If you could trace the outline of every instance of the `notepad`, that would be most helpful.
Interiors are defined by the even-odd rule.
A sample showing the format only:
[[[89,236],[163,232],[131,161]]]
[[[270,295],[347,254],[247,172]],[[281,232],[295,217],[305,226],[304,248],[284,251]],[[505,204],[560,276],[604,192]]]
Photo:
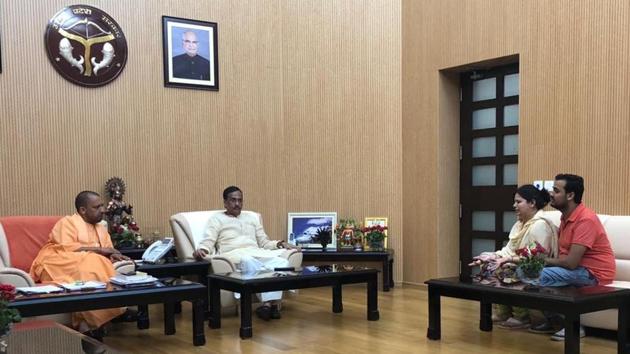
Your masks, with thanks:
[[[43,294],[59,292],[63,292],[65,290],[64,289],[54,285],[42,285],[44,286],[24,287],[20,287],[16,288],[17,292],[27,295],[39,294]]]

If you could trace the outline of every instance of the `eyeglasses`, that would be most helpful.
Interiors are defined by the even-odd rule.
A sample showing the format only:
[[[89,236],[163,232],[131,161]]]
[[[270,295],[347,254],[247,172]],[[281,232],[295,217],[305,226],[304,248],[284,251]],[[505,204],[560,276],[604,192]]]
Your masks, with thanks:
[[[187,44],[196,44],[194,45],[198,44],[198,41],[196,41],[184,40],[184,43]]]

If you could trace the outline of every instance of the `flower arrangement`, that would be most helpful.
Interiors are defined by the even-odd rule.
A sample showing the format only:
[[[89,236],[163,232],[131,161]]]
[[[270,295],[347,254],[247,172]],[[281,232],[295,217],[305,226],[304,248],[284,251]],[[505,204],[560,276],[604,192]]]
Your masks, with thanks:
[[[365,227],[361,230],[365,235],[365,240],[369,243],[371,248],[378,248],[382,247],[383,242],[386,237],[385,231],[387,230],[387,226],[376,225],[372,225],[374,226]]]
[[[111,236],[113,242],[115,247],[120,248],[129,247],[133,246],[138,232],[139,228],[136,222],[129,216],[125,216],[119,225],[112,225]]]
[[[8,308],[9,302],[13,300],[15,297],[16,290],[14,286],[9,284],[0,284],[0,335],[6,335],[10,330],[12,324],[16,323],[21,321],[21,317],[19,313],[16,309],[12,309]]]
[[[530,278],[538,278],[545,264],[545,259],[547,254],[547,250],[541,245],[537,242],[532,242],[529,246],[518,249],[515,252],[521,259],[519,263],[519,268],[525,277]]]

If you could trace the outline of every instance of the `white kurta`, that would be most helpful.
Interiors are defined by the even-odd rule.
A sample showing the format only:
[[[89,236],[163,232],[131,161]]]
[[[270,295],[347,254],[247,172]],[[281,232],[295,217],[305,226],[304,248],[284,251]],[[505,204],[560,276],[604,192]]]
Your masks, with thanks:
[[[214,255],[220,255],[227,258],[233,263],[248,273],[255,273],[262,270],[271,270],[275,267],[286,267],[289,261],[279,256],[285,251],[277,247],[278,241],[269,240],[257,216],[251,213],[242,213],[237,217],[221,213],[212,216],[209,220],[204,239],[200,243],[198,248],[206,250],[210,257]],[[262,301],[280,300],[282,296],[282,291],[257,294]],[[238,293],[234,295],[239,299]]]
[[[197,247],[208,252],[209,256],[220,255],[227,258],[235,264],[240,264],[242,256],[250,256],[261,260],[268,259],[280,256],[285,251],[282,249],[278,249],[277,245],[279,241],[269,240],[257,216],[252,213],[242,213],[237,217],[232,216],[224,213],[218,213],[209,219],[204,238]]]

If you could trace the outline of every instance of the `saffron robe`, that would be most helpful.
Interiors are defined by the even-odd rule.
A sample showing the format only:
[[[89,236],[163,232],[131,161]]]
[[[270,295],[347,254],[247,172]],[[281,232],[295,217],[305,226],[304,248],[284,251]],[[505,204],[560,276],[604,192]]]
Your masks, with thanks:
[[[33,263],[30,270],[30,275],[36,282],[47,283],[67,283],[77,281],[98,281],[108,283],[110,278],[116,274],[111,260],[94,252],[82,251],[75,251],[82,247],[98,247],[109,248],[113,247],[110,236],[102,224],[93,225],[85,222],[79,214],[65,217],[58,221],[51,232],[49,240],[40,251]],[[107,309],[73,313],[73,326],[78,329],[83,321],[92,329],[97,328],[123,313],[125,308]]]

